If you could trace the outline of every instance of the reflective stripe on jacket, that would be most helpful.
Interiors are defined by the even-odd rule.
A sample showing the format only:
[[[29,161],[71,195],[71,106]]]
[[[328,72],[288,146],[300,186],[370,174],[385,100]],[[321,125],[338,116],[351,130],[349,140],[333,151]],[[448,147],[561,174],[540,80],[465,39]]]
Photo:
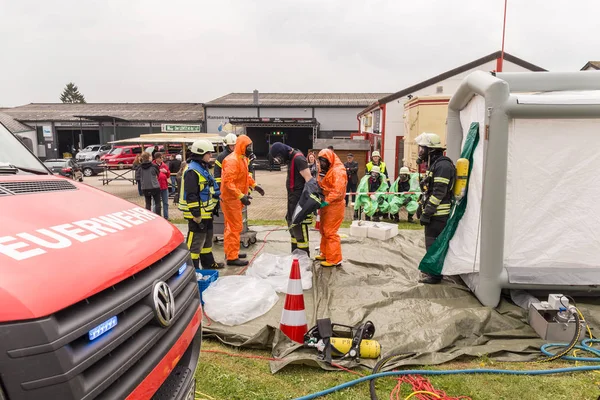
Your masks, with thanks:
[[[180,198],[178,207],[183,213],[184,218],[189,219],[199,216],[203,219],[211,219],[215,208],[219,202],[218,197],[220,193],[217,183],[207,170],[199,163],[195,161],[191,161],[184,172],[181,184]],[[196,182],[197,177],[197,185],[191,185]],[[194,177],[194,180],[188,177]]]

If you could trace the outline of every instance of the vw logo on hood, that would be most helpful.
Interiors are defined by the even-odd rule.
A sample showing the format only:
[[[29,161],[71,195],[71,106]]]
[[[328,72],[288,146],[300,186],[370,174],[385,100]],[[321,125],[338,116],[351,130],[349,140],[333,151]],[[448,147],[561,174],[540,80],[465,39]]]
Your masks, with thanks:
[[[175,314],[175,302],[173,294],[168,284],[162,281],[158,281],[154,286],[153,291],[154,313],[158,321],[162,327],[168,327],[173,321]]]

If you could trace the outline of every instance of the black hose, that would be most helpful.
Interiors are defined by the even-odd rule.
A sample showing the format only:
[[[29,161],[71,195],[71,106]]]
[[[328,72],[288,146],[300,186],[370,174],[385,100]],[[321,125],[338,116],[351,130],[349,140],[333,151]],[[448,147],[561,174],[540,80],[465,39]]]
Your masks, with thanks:
[[[393,360],[397,358],[406,357],[406,353],[401,354],[395,354],[382,358],[375,366],[372,371],[372,375],[380,372],[384,365]],[[370,379],[370,396],[371,400],[379,400],[376,393],[375,383],[376,379]]]
[[[576,310],[573,314],[575,318],[576,329],[575,330],[575,334],[568,346],[566,346],[564,350],[557,353],[552,356],[544,358],[544,359],[537,361],[539,363],[553,361],[558,359],[568,354],[576,345],[579,341],[579,339],[581,332],[581,322],[579,314]]]

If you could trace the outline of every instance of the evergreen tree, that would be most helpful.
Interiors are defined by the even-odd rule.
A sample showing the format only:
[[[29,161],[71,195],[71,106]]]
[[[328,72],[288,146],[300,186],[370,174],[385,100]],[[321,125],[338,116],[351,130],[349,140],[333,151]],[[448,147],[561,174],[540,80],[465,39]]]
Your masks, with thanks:
[[[60,96],[60,100],[64,103],[86,103],[84,95],[79,92],[78,87],[74,83],[70,82],[66,86],[63,92]]]

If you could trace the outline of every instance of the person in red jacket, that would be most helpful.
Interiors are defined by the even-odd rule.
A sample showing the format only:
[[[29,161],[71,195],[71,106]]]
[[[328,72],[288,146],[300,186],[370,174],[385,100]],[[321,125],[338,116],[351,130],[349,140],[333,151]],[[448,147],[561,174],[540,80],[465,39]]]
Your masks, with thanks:
[[[345,207],[345,196],[347,184],[347,172],[344,165],[336,154],[331,149],[325,149],[320,151],[318,156],[319,164],[319,170],[318,183],[323,192],[325,199],[321,204],[321,215],[320,232],[321,234],[320,255],[315,258],[320,261],[323,267],[329,267],[340,266],[342,261],[341,241],[340,237],[337,233],[344,219]]]
[[[163,161],[163,157],[162,153],[158,152],[154,156],[155,158],[154,163],[158,166],[160,173],[158,177],[158,180],[160,188],[160,194],[162,202],[163,214],[164,218],[168,220],[169,196],[169,189],[168,185],[170,174],[169,166]]]

